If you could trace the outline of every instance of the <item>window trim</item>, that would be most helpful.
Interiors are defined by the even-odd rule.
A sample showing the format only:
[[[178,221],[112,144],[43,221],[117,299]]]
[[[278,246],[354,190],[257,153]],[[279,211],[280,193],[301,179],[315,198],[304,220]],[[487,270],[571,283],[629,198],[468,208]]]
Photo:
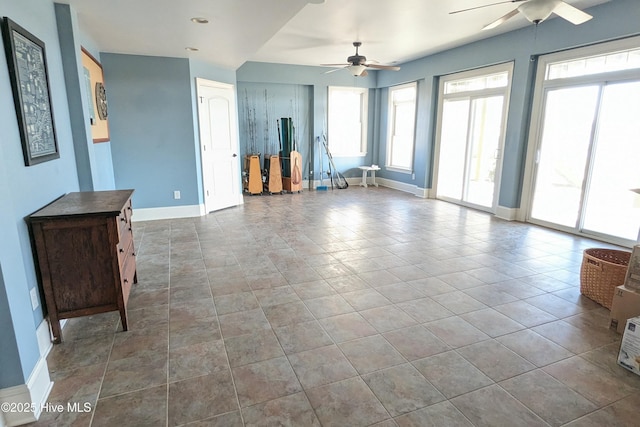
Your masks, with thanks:
[[[416,81],[404,84],[390,87],[388,91],[387,116],[388,117],[387,124],[386,151],[385,168],[392,171],[409,174],[414,172],[417,118],[418,96],[418,85]],[[408,168],[391,163],[392,157],[393,139],[396,121],[396,107],[398,103],[394,102],[393,96],[393,92],[406,89],[409,88],[413,88],[415,92],[415,97],[413,103],[414,107],[413,132],[410,166]]]
[[[328,86],[327,99],[327,116],[328,126],[327,131],[329,139],[329,147],[333,157],[363,157],[367,155],[368,143],[368,136],[367,132],[368,128],[368,101],[369,89],[364,87]],[[338,92],[350,92],[360,94],[360,112],[361,122],[360,136],[361,138],[359,151],[344,151],[336,150],[335,147],[331,147],[331,135],[330,131],[331,123],[331,116],[330,112],[331,108],[331,95],[333,91]]]

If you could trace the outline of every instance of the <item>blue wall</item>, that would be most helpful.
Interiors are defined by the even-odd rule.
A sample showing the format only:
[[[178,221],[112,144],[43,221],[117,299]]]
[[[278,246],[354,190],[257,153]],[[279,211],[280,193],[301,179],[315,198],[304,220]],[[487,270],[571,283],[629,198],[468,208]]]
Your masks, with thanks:
[[[102,190],[110,190],[115,188],[110,146],[109,142],[94,144],[91,132],[90,117],[86,110],[85,100],[89,98],[86,92],[86,87],[81,56],[82,38],[90,47],[94,45],[87,36],[83,36],[78,28],[77,15],[69,5],[63,4],[55,4],[55,9],[58,26],[58,32],[63,61],[66,90],[74,142],[76,163],[80,188],[83,191]],[[99,60],[99,54],[93,57]]]
[[[513,61],[515,65],[513,76],[506,135],[499,205],[511,208],[519,208],[522,189],[522,182],[527,143],[532,87],[536,65],[530,57],[628,36],[640,33],[640,3],[636,0],[617,0],[586,10],[595,17],[586,23],[576,26],[560,18],[551,19],[542,23],[537,29],[532,25],[520,30],[480,41],[404,64],[399,72],[379,72],[378,87],[387,87],[410,81],[419,81],[421,86],[418,100],[419,106],[416,147],[415,169],[419,186],[432,187],[433,151],[435,130],[434,123],[439,76],[500,63]],[[381,117],[381,134],[380,155],[383,159],[386,152],[386,110],[384,102]],[[409,177],[393,175],[386,171],[381,171],[380,175],[409,183]]]
[[[185,59],[102,53],[101,57],[108,94],[111,144],[116,188],[131,188],[136,190],[133,197],[134,207],[139,208],[198,205],[201,199],[198,189],[198,173],[199,164],[196,160],[196,151],[191,90],[189,60]],[[181,199],[174,201],[173,190],[181,190]]]
[[[35,332],[43,317],[41,305],[34,311],[31,306],[29,291],[37,285],[30,242],[24,217],[40,208],[66,192],[75,191],[79,188],[60,48],[53,4],[48,0],[0,0],[0,9],[3,15],[7,16],[45,42],[55,126],[61,158],[29,167],[24,165],[20,139],[5,56],[0,59],[0,101],[0,128],[2,132],[2,143],[0,147],[0,198],[2,205],[0,212],[0,221],[3,225],[0,237],[0,260],[2,279],[0,283],[0,300],[8,302],[12,322],[5,323],[6,312],[2,316],[2,328],[13,328],[13,333],[5,330],[0,348],[0,388],[12,386],[25,383],[39,357],[39,352]]]
[[[133,204],[137,208],[153,208],[175,206],[189,206],[203,204],[203,199],[196,88],[197,77],[235,85],[235,72],[214,66],[202,60],[101,53],[101,58],[108,97],[111,144],[111,151],[116,188],[134,188]],[[172,193],[176,190],[181,191],[181,199],[175,200]]]
[[[299,150],[302,154],[304,167],[303,178],[308,180],[310,167],[309,151],[313,152],[312,167],[315,173],[310,178],[320,180],[320,170],[317,144],[315,138],[327,133],[327,99],[329,86],[360,87],[369,88],[368,151],[366,157],[334,157],[337,169],[347,176],[360,176],[357,166],[373,163],[376,119],[377,110],[375,106],[376,94],[377,71],[371,71],[367,77],[353,77],[346,70],[326,73],[329,68],[248,62],[237,70],[240,138],[243,153],[250,151],[250,146],[246,114],[244,108],[247,103],[257,108],[256,117],[260,122],[257,127],[258,135],[258,151],[263,153],[264,117],[264,89],[268,92],[270,108],[278,118],[291,116],[297,128],[302,129],[299,133]],[[296,118],[295,105],[298,98],[297,105],[306,107],[298,109],[300,113]],[[327,159],[324,155],[324,170],[327,171]],[[314,141],[311,148],[309,138]]]
[[[499,205],[516,209],[520,204],[532,90],[535,68],[532,56],[638,34],[640,17],[640,2],[636,0],[617,0],[587,10],[595,18],[579,26],[575,26],[560,18],[552,19],[541,24],[537,29],[532,25],[520,30],[490,38],[403,64],[399,72],[382,71],[374,72],[366,78],[353,78],[346,72],[324,74],[325,68],[258,63],[246,63],[236,72],[240,87],[246,82],[253,82],[255,86],[268,88],[271,83],[311,85],[314,89],[314,133],[320,135],[326,110],[326,86],[371,87],[369,120],[372,127],[369,132],[369,151],[366,158],[336,158],[338,169],[350,176],[356,176],[358,165],[374,163],[384,165],[386,160],[387,112],[388,87],[412,81],[418,81],[418,105],[414,167],[415,179],[409,174],[383,170],[376,175],[426,189],[432,187],[435,137],[435,123],[439,76],[511,61],[515,63],[508,116]],[[241,140],[248,138],[241,131]]]
[[[91,164],[92,168],[93,189],[97,191],[116,189],[115,184],[111,148],[111,141],[96,143],[92,143],[92,138],[88,138],[88,145],[92,160]],[[101,63],[100,51],[95,41],[88,35],[74,27],[74,38],[77,44],[89,52],[97,61]],[[87,114],[83,112],[85,119],[85,123],[89,123],[89,118]],[[69,12],[72,16],[76,15],[74,9],[70,8]],[[81,88],[84,97],[85,86],[81,84]],[[109,90],[106,86],[107,98],[109,97]]]
[[[238,99],[239,136],[242,155],[259,153],[277,155],[280,149],[277,125],[281,118],[291,118],[294,126],[297,145],[297,151],[301,153],[303,160],[302,170],[303,178],[307,180],[309,168],[308,162],[310,149],[309,145],[313,138],[313,124],[310,119],[313,109],[313,94],[311,86],[303,85],[294,85],[250,83],[240,82],[237,87]]]
[[[2,269],[0,264],[0,321],[3,326],[0,330],[0,340],[3,348],[0,352],[0,388],[11,386],[23,383],[24,379],[20,367],[20,358],[10,310],[9,303],[5,289],[5,285],[2,273]]]

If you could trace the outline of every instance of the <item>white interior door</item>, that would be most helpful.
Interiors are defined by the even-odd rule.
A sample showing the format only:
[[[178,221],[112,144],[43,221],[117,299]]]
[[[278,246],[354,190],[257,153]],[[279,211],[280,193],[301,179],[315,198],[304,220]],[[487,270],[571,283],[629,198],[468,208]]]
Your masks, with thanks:
[[[197,79],[197,90],[200,127],[200,138],[205,207],[207,212],[215,211],[243,203],[241,185],[238,130],[237,132],[237,115],[234,86],[202,79]]]

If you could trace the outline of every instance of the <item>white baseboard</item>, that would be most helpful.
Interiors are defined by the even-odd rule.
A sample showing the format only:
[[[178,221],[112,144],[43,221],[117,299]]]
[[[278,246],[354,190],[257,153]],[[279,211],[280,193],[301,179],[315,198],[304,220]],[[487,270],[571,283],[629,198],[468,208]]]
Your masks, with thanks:
[[[46,358],[53,346],[51,338],[50,326],[48,320],[44,319],[40,324],[36,330],[36,336],[38,343],[41,358]],[[61,322],[61,328],[63,327],[62,323],[66,321],[64,318]]]
[[[496,211],[495,216],[499,218],[511,221],[517,220],[519,212],[519,208],[509,208],[498,205],[496,209]]]
[[[146,221],[168,219],[182,218],[197,217],[205,215],[205,208],[203,203],[199,205],[177,206],[150,208],[143,208],[133,209],[132,221]]]
[[[345,179],[349,185],[350,186],[358,186],[360,185],[362,181],[361,177],[352,177],[346,178],[345,176]],[[335,182],[334,180],[334,184],[335,186]],[[329,184],[330,186],[330,181]]]
[[[331,187],[331,178],[325,178],[321,185],[321,180],[315,180],[311,181],[312,189],[316,190],[318,186],[324,185],[330,189]],[[361,178],[359,177],[356,178],[354,177],[345,178],[349,186],[359,186],[361,182]],[[303,182],[303,190],[309,190],[309,180]],[[334,189],[336,184],[334,180]]]
[[[1,415],[5,418],[2,421],[6,427],[13,427],[37,421],[41,413],[43,405],[45,404],[53,385],[50,379],[46,358],[41,356],[35,366],[26,384],[0,389],[0,404],[6,403],[20,405],[29,404],[35,411],[9,412],[5,412]]]
[[[432,198],[431,195],[432,190],[433,189],[417,187],[416,185],[416,189],[414,194],[418,197],[427,199]]]
[[[376,182],[381,185],[390,188],[409,193],[421,198],[429,198],[430,194],[430,189],[423,188],[419,187],[414,184],[409,184],[396,181],[385,178],[376,177]]]
[[[418,197],[425,198],[436,198],[435,190],[432,188],[422,188],[412,184],[409,184],[383,178],[376,177],[376,182],[383,186],[413,194]],[[509,208],[501,206],[498,206],[495,214],[496,217],[510,221],[518,220],[518,216],[520,215],[520,209],[516,208]],[[361,182],[359,178],[358,183]]]

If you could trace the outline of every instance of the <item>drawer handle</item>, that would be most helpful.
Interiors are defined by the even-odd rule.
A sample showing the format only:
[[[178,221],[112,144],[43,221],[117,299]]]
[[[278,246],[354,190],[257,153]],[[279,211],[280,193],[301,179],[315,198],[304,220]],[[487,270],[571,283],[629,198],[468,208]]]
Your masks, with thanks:
[[[124,253],[124,249],[122,248],[120,248],[119,251],[120,253]]]
[[[128,231],[132,231],[132,228],[130,227],[129,226]]]
[[[132,252],[132,256],[136,256],[136,253],[134,252]]]
[[[124,281],[124,283],[128,283],[128,279],[125,278]]]
[[[133,209],[129,206],[126,208],[131,211]]]
[[[125,217],[121,217],[120,219],[122,222],[126,222],[127,221]]]

